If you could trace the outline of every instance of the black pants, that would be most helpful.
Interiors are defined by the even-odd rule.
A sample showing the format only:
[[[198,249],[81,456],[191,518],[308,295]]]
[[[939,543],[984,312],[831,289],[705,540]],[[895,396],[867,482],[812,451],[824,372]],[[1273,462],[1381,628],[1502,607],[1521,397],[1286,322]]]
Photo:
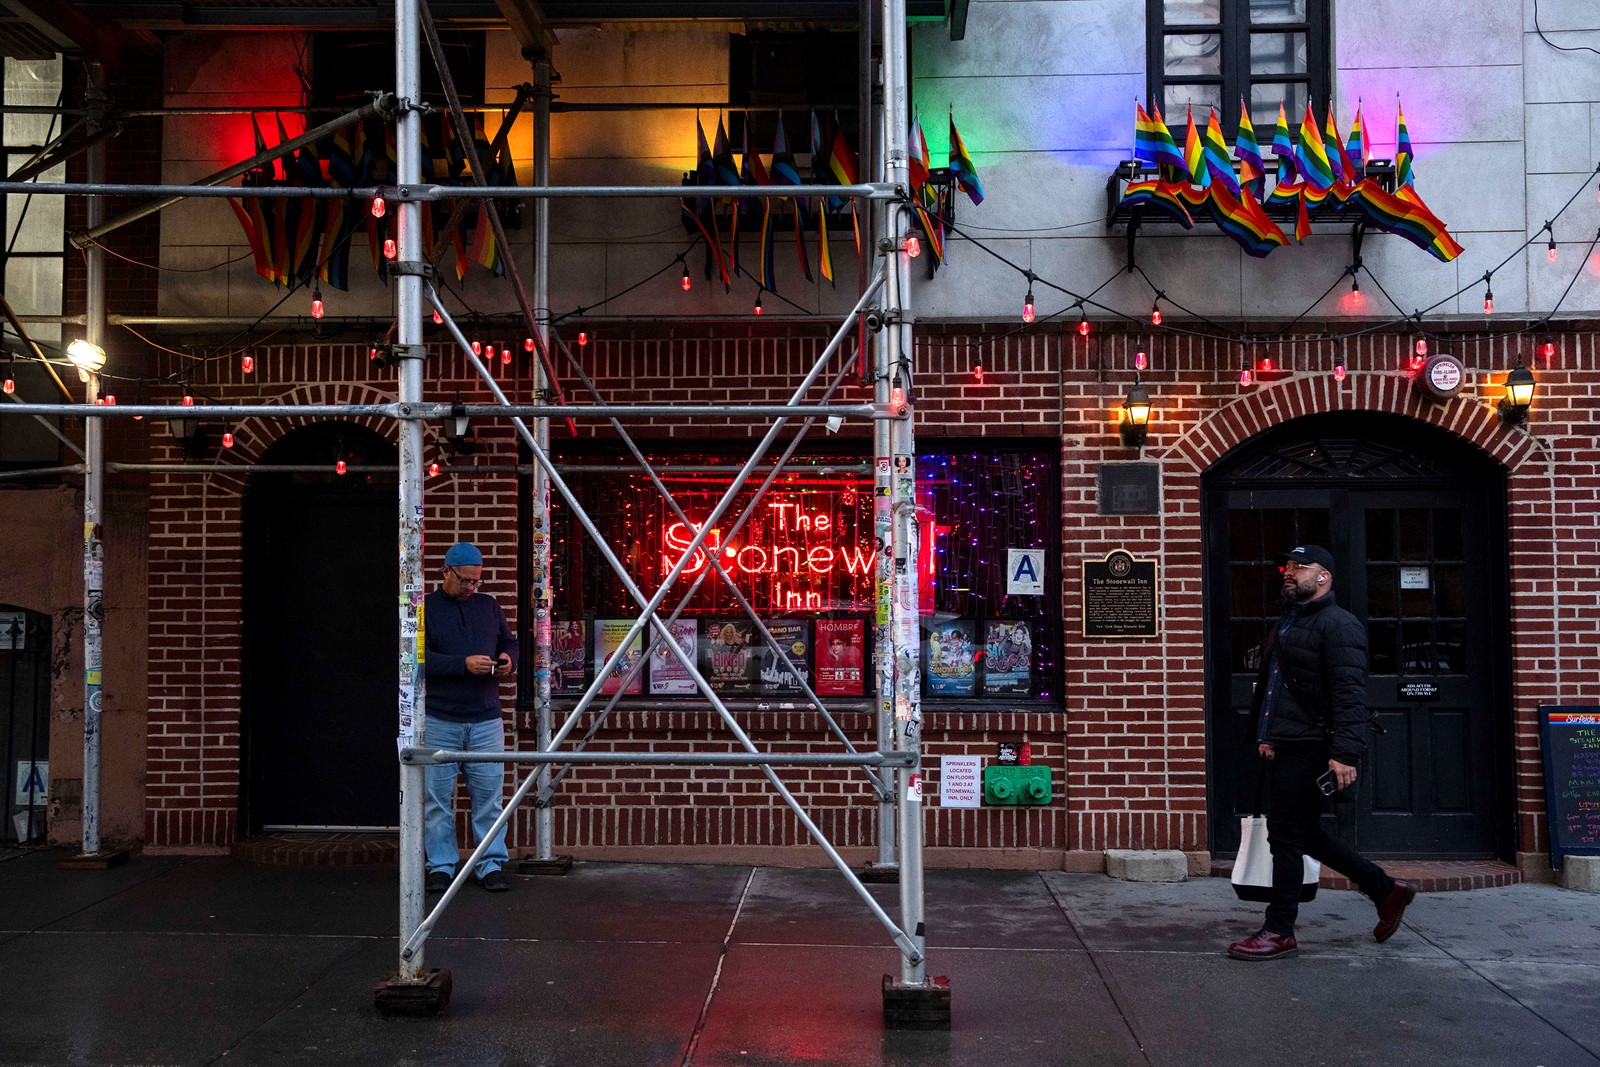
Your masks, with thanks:
[[[1328,758],[1322,745],[1276,745],[1274,759],[1269,763],[1270,801],[1267,818],[1273,865],[1273,890],[1266,914],[1265,929],[1286,937],[1294,932],[1303,880],[1303,857],[1307,855],[1353,881],[1365,895],[1377,903],[1393,889],[1394,881],[1384,870],[1338,839],[1324,834],[1321,823],[1324,798],[1315,780],[1328,769]]]

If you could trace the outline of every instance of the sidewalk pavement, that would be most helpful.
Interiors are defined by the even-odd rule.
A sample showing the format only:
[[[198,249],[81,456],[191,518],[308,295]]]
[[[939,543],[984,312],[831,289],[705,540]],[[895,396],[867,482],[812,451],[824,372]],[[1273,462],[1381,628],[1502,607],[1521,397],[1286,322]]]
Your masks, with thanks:
[[[0,853],[0,1064],[542,1064],[584,1067],[955,1064],[964,1067],[1162,1067],[1413,1064],[1572,1067],[1600,1064],[1600,901],[1543,884],[1420,896],[1390,943],[1372,942],[1373,907],[1356,893],[1324,891],[1301,911],[1299,956],[1260,964],[1227,960],[1226,944],[1259,928],[1260,907],[1238,903],[1225,879],[1149,885],[1059,872],[929,870],[926,882],[929,975],[948,975],[954,996],[950,1032],[885,1032],[881,1020],[881,975],[899,975],[899,954],[860,900],[834,870],[579,863],[566,878],[517,878],[510,894],[465,885],[426,947],[427,966],[451,968],[455,989],[450,1007],[436,1018],[382,1017],[373,1008],[372,987],[397,965],[397,869],[255,867],[230,858],[140,857],[107,872],[58,872],[52,852]],[[899,914],[897,886],[868,887],[892,917]]]

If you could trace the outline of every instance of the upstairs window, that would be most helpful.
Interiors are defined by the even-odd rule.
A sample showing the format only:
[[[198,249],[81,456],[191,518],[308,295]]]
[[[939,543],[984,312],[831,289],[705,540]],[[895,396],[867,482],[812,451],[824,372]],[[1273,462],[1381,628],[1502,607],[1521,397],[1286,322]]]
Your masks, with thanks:
[[[1281,99],[1292,128],[1297,128],[1309,96],[1320,116],[1329,97],[1329,0],[1148,0],[1148,98],[1159,102],[1168,125],[1180,141],[1187,106],[1193,105],[1197,126],[1205,122],[1208,108],[1215,107],[1226,136],[1231,140],[1238,125],[1240,100],[1247,99],[1258,140],[1269,142]]]

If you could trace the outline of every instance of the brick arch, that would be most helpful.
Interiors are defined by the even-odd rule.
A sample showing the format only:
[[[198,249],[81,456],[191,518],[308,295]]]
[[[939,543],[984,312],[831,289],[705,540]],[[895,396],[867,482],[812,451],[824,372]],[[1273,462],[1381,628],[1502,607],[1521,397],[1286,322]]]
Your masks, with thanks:
[[[1355,374],[1345,383],[1336,383],[1328,375],[1299,375],[1273,385],[1256,388],[1233,399],[1195,424],[1155,457],[1183,462],[1197,473],[1205,470],[1227,453],[1259,433],[1296,418],[1319,413],[1364,411],[1392,413],[1425,422],[1467,441],[1509,471],[1514,470],[1535,451],[1530,434],[1503,429],[1492,406],[1476,397],[1460,395],[1446,403],[1423,399],[1408,374]]]
[[[232,451],[238,462],[238,472],[220,472],[214,476],[214,484],[235,496],[242,496],[250,473],[268,449],[293,431],[327,421],[324,417],[301,415],[249,416],[232,427],[237,441]],[[277,401],[287,406],[310,405],[364,405],[393,403],[393,395],[362,383],[341,382],[300,385],[279,396]],[[398,447],[399,441],[395,420],[373,415],[340,415],[329,413],[334,417],[369,429]]]

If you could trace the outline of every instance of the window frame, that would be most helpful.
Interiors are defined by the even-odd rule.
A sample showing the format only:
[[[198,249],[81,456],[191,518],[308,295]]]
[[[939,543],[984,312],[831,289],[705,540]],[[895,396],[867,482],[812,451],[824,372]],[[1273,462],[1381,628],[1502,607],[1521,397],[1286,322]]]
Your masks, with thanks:
[[[1221,103],[1219,118],[1225,132],[1238,129],[1240,98],[1247,98],[1254,83],[1305,83],[1310,101],[1326,106],[1331,98],[1331,0],[1306,0],[1306,21],[1252,24],[1249,0],[1220,0],[1221,16],[1218,24],[1166,23],[1164,0],[1147,0],[1147,101],[1161,105],[1169,128],[1174,118],[1165,111],[1165,90],[1168,84],[1220,85]],[[1252,33],[1306,33],[1307,67],[1305,75],[1293,74],[1250,75],[1250,40]],[[1222,35],[1221,75],[1185,75],[1168,78],[1165,74],[1165,38],[1172,36],[1197,33]],[[1298,129],[1300,116],[1289,115],[1291,126]],[[1263,132],[1257,123],[1257,141],[1263,140]],[[1270,142],[1270,127],[1264,137]]]

